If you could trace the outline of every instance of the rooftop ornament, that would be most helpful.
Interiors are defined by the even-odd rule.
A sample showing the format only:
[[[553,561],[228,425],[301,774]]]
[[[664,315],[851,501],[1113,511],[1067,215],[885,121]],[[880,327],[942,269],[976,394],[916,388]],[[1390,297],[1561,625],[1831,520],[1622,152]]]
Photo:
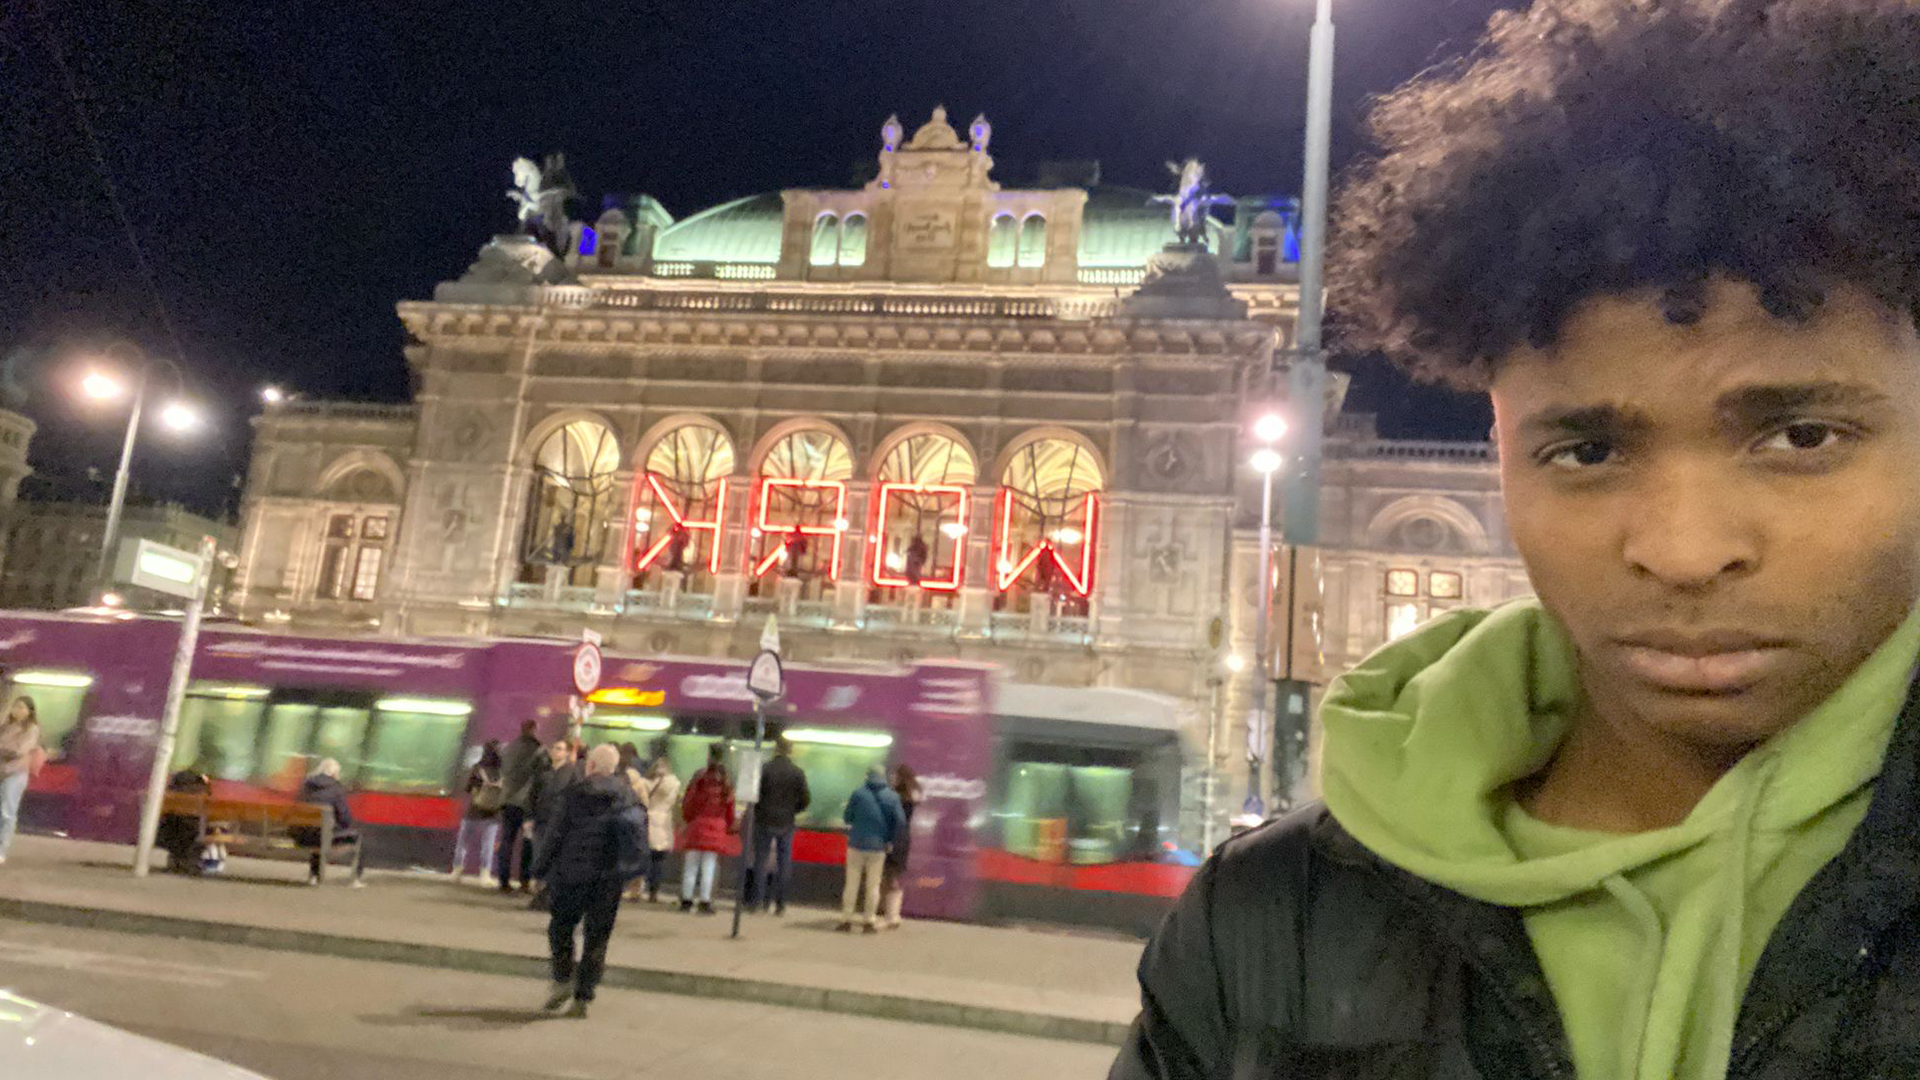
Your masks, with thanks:
[[[1177,178],[1176,193],[1154,196],[1152,202],[1171,204],[1172,222],[1179,244],[1205,249],[1207,242],[1207,229],[1210,207],[1234,204],[1230,196],[1212,193],[1205,166],[1196,158],[1189,158],[1182,163],[1167,162],[1167,168]]]

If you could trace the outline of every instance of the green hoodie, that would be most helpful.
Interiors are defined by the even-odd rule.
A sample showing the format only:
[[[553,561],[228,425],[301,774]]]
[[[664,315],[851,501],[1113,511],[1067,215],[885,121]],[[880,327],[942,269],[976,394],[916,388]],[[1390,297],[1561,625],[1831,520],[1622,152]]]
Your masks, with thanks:
[[[1322,709],[1324,800],[1335,819],[1373,853],[1410,873],[1478,900],[1519,909],[1566,1027],[1578,1076],[1591,1080],[1723,1078],[1740,1001],[1766,941],[1800,889],[1841,850],[1863,816],[1920,651],[1920,611],[1916,611],[1836,693],[1802,720],[1755,749],[1711,788],[1682,823],[1640,834],[1604,834],[1551,825],[1525,815],[1511,796],[1511,785],[1549,762],[1580,700],[1574,650],[1563,630],[1536,602],[1525,600],[1488,612],[1455,612],[1382,650],[1331,685]]]

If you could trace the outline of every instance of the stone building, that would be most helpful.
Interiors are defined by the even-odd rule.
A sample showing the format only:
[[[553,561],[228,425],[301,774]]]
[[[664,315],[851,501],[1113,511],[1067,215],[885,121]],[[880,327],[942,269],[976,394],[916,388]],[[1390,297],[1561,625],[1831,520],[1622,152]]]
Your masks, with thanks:
[[[414,634],[606,634],[611,648],[691,656],[750,656],[766,612],[780,613],[788,655],[800,660],[889,661],[936,656],[994,661],[1019,683],[1145,691],[1185,735],[1190,779],[1203,775],[1210,723],[1222,768],[1242,769],[1249,672],[1231,673],[1209,643],[1209,623],[1224,612],[1226,648],[1246,655],[1254,634],[1259,476],[1247,467],[1249,422],[1271,404],[1297,304],[1292,203],[1243,198],[1210,231],[1208,250],[1178,245],[1166,210],[1146,191],[1102,185],[1092,167],[1052,169],[1043,185],[1019,189],[996,181],[984,117],[961,135],[940,110],[908,140],[897,119],[883,126],[875,179],[859,189],[794,189],[741,199],[676,220],[649,197],[611,197],[594,221],[562,221],[553,186],[522,200],[545,208],[522,233],[494,237],[463,276],[399,307],[418,390],[411,406],[292,402],[261,416],[245,499],[236,604],[246,618],[297,626]],[[1502,528],[1487,449],[1384,443],[1350,420],[1335,428],[1326,475],[1328,547],[1295,560],[1297,582],[1328,581],[1330,607],[1301,587],[1293,654],[1318,676],[1362,654],[1408,614],[1507,596],[1519,576]],[[1409,568],[1425,593],[1389,597]]]
[[[107,508],[102,503],[22,500],[13,503],[4,513],[5,557],[0,564],[0,607],[60,609],[90,605],[95,600]],[[237,529],[232,525],[210,519],[174,504],[129,504],[122,513],[119,534],[122,541],[145,539],[188,551],[196,550],[203,537],[213,537],[224,559],[216,562],[209,584],[208,611],[222,612],[228,594]],[[157,593],[134,595],[129,588],[118,590],[131,608],[165,608],[178,607],[179,600]]]

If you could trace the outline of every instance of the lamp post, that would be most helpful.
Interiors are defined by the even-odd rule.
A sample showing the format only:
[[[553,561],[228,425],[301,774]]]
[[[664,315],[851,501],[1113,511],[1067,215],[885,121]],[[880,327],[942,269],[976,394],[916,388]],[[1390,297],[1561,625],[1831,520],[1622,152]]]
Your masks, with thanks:
[[[130,478],[130,466],[144,412],[152,367],[156,361],[169,368],[181,389],[185,388],[185,376],[179,365],[167,357],[149,357],[129,342],[121,341],[109,347],[104,354],[111,359],[131,361],[138,369],[131,389],[132,399],[118,466],[109,502],[96,575],[97,586],[104,587],[108,584]],[[129,393],[126,383],[109,371],[95,369],[87,373],[81,381],[81,390],[86,396],[99,400],[114,400]],[[176,432],[189,431],[200,423],[199,414],[183,400],[176,398],[162,406],[160,417],[163,424]]]
[[[1322,346],[1325,254],[1330,176],[1330,137],[1334,39],[1331,0],[1317,0],[1317,15],[1311,33],[1301,221],[1300,298],[1295,354],[1289,369],[1289,397],[1296,407],[1299,427],[1294,448],[1297,464],[1294,481],[1287,484],[1284,527],[1287,543],[1297,546],[1317,543],[1320,477],[1327,375]]]
[[[1269,690],[1272,677],[1270,650],[1272,611],[1272,540],[1274,479],[1284,460],[1274,445],[1286,435],[1287,425],[1278,415],[1268,414],[1254,424],[1254,436],[1263,444],[1251,457],[1250,464],[1262,477],[1262,496],[1259,538],[1254,676],[1250,724],[1267,725],[1269,720]],[[1264,815],[1264,803],[1261,794],[1260,768],[1262,757],[1254,748],[1259,744],[1256,739],[1249,749],[1248,793],[1243,812],[1252,815]]]

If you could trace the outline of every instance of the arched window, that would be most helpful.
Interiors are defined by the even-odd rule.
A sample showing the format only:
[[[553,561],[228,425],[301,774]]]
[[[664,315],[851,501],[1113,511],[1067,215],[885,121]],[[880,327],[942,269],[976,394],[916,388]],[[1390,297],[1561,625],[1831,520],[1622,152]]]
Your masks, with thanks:
[[[871,573],[873,585],[903,597],[910,588],[950,594],[962,585],[972,490],[978,471],[972,454],[965,446],[947,435],[930,433],[910,436],[896,444],[885,457],[878,472],[873,517]]]
[[[995,518],[995,583],[1004,606],[1024,611],[1038,598],[1067,614],[1084,614],[1092,588],[1099,526],[1099,491],[1103,486],[1102,470],[1090,452],[1072,440],[1044,437],[1020,447],[1004,470]]]
[[[818,597],[839,574],[841,543],[846,527],[846,482],[853,474],[852,454],[846,443],[829,430],[812,429],[793,432],[776,442],[761,462],[749,541],[749,572],[756,595],[767,591],[775,577],[799,578],[803,596]]]
[[[839,261],[840,238],[838,217],[831,213],[823,213],[816,219],[811,242],[811,264],[817,266],[833,265]]]
[[[839,264],[845,266],[864,266],[866,259],[868,227],[866,215],[859,213],[848,214],[842,223],[839,247]]]
[[[987,259],[989,267],[1000,268],[1011,267],[1015,264],[1018,234],[1018,225],[1012,214],[1002,213],[992,219],[989,230]]]
[[[535,449],[523,548],[522,580],[541,582],[549,565],[569,568],[568,584],[582,586],[593,584],[593,571],[606,555],[620,454],[615,437],[604,425],[586,420],[569,422],[546,437]]]
[[[1033,214],[1026,217],[1021,224],[1018,243],[1018,266],[1031,268],[1043,266],[1046,258],[1047,224],[1045,217],[1039,214]]]
[[[635,484],[634,516],[629,557],[637,588],[646,588],[658,573],[683,572],[685,589],[695,592],[710,592],[714,575],[719,569],[729,479],[735,469],[735,450],[724,432],[708,424],[690,423],[672,429],[650,448]]]

